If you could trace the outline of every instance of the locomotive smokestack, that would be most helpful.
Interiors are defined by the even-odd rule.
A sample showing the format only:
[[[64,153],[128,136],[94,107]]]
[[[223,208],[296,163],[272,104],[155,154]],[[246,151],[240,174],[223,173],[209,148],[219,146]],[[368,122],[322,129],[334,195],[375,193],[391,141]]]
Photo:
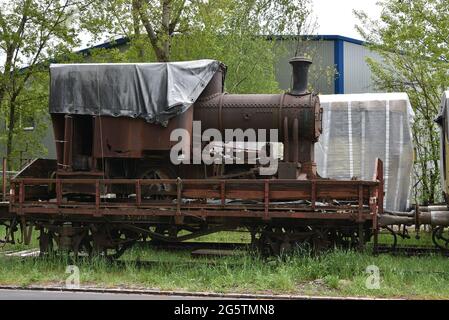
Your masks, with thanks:
[[[308,79],[308,72],[309,68],[312,63],[312,60],[302,57],[294,57],[288,62],[292,65],[293,71],[293,84],[291,89],[290,94],[295,95],[302,95],[307,93]]]

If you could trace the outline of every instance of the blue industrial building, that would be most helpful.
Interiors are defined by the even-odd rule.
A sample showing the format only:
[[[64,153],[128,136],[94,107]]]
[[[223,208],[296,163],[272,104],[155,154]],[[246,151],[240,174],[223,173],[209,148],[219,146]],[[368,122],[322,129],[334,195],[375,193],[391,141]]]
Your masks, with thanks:
[[[341,94],[375,92],[376,90],[373,83],[371,71],[366,61],[367,56],[381,62],[381,57],[376,53],[369,49],[366,42],[360,40],[339,35],[319,35],[307,36],[301,36],[305,52],[312,55],[312,59],[315,66],[311,71],[311,82],[315,78],[314,89],[321,94]],[[285,50],[280,50],[277,57],[276,70],[276,76],[281,89],[288,90],[291,80],[291,72],[288,62],[289,58],[295,55],[296,45],[292,45],[298,37],[276,37],[275,39],[287,49]],[[89,50],[94,49],[99,49],[122,48],[125,50],[129,42],[128,38],[124,37],[89,48],[78,51],[82,54],[89,54]],[[325,69],[329,69],[334,67],[335,73],[332,80],[327,77],[320,73]],[[313,74],[314,70],[319,70],[318,74]]]
[[[342,94],[359,93],[376,92],[374,85],[370,68],[366,61],[368,57],[381,62],[381,56],[375,52],[371,51],[365,42],[359,40],[338,35],[318,35],[316,36],[305,36],[305,40],[306,52],[311,52],[314,65],[311,70],[311,81],[313,86],[316,91],[322,94]],[[283,54],[279,56],[276,68],[277,79],[282,89],[288,89],[290,82],[288,66],[285,62],[294,54],[293,46],[289,46],[288,42],[293,41],[288,38],[285,38],[279,41],[284,42],[287,48],[293,48],[290,50],[286,50]],[[329,69],[334,68],[334,73],[329,80],[329,74],[324,75],[323,70]]]

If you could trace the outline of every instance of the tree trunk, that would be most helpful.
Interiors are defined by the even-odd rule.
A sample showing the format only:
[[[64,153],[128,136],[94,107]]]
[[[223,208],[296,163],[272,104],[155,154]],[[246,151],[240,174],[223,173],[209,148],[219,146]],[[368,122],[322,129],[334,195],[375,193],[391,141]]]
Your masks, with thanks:
[[[11,159],[12,149],[13,137],[15,125],[15,99],[11,99],[9,103],[9,121],[7,133],[7,144],[6,149],[7,167],[11,169],[13,168],[12,165],[12,157]]]
[[[164,57],[164,62],[168,62],[170,59],[170,26],[171,4],[171,0],[162,0],[162,23],[161,27],[163,36],[162,37],[162,49]]]
[[[170,28],[171,0],[162,0],[162,15],[159,32],[156,32],[151,22],[147,12],[143,5],[143,0],[134,0],[133,4],[134,8],[138,13],[154,51],[157,59],[160,62],[168,62],[170,58],[170,36],[169,32]]]
[[[132,0],[132,15],[133,25],[134,37],[139,40],[141,35],[140,30],[140,24],[141,22],[139,16],[139,9],[137,2],[139,0]],[[138,42],[138,49],[137,47],[138,52],[138,56],[140,60],[143,60],[144,56],[144,50],[140,42]]]

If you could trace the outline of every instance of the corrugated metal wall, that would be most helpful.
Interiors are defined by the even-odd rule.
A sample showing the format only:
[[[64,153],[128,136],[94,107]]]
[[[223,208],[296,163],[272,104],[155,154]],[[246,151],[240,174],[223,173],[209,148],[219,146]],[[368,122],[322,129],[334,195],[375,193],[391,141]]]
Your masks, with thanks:
[[[379,54],[370,51],[367,47],[345,41],[344,44],[344,93],[348,94],[355,93],[363,93],[378,92],[375,88],[373,84],[371,71],[366,61],[366,57],[370,57],[378,61],[382,60]]]

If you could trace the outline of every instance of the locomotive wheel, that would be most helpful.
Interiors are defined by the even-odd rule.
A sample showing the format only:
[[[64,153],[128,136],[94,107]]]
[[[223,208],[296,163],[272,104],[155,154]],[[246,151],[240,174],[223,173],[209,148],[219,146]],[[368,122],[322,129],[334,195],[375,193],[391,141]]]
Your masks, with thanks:
[[[174,190],[174,186],[170,184],[158,183],[154,183],[156,184],[142,185],[142,198],[146,199],[155,200],[170,200],[174,198],[167,194]],[[165,179],[174,179],[171,175],[164,170],[160,168],[150,168],[140,175],[140,179],[158,180]]]

